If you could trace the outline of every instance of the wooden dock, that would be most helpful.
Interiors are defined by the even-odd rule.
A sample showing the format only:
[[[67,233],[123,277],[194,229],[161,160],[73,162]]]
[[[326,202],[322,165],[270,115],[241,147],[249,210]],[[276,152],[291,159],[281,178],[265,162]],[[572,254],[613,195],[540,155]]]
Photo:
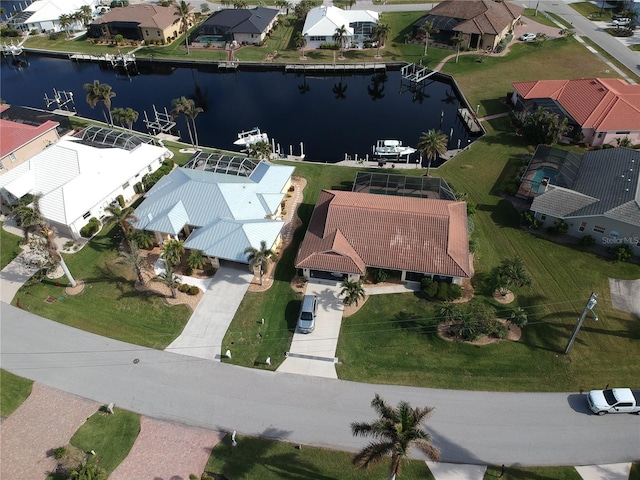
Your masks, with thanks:
[[[465,123],[467,127],[472,134],[479,134],[483,132],[483,130],[474,113],[467,108],[459,108],[458,113],[461,118]]]
[[[303,73],[308,72],[312,73],[325,72],[382,72],[386,71],[386,64],[382,63],[351,63],[329,64],[312,64],[289,64],[285,65],[285,72]]]
[[[113,54],[85,54],[80,53],[76,54],[70,54],[69,59],[76,62],[87,62],[108,63],[115,67],[115,66],[126,67],[131,64],[135,64],[136,61],[135,54],[131,53],[121,54],[123,53]]]
[[[218,62],[217,67],[218,65],[218,69],[228,69],[237,70],[238,68],[239,62],[237,61],[226,61],[222,62]]]

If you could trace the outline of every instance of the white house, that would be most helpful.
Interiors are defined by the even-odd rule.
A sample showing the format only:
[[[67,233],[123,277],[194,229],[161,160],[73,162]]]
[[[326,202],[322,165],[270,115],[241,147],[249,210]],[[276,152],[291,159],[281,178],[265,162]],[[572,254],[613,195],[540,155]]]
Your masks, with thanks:
[[[302,30],[302,34],[307,40],[307,48],[318,48],[324,43],[335,43],[333,37],[337,29],[345,26],[347,33],[347,47],[358,45],[370,37],[373,30],[378,23],[379,13],[368,10],[345,10],[332,6],[322,6],[311,9],[308,13]]]
[[[71,15],[79,11],[81,7],[88,5],[94,12],[99,3],[99,0],[36,0],[28,6],[20,13],[13,18],[11,23],[15,24],[15,27],[26,31],[36,29],[42,32],[51,31],[59,31],[64,30],[60,25],[59,21],[60,15]],[[78,21],[71,27],[82,27],[82,23]]]
[[[75,137],[67,136],[33,157],[0,176],[0,193],[9,204],[27,194],[41,194],[40,207],[43,216],[59,233],[76,239],[80,237],[80,230],[93,217],[100,218],[105,215],[105,208],[112,204],[120,194],[128,201],[133,197],[135,184],[141,181],[143,176],[158,169],[165,158],[173,155],[168,149],[148,143],[149,139],[118,131],[99,127],[88,127]]]

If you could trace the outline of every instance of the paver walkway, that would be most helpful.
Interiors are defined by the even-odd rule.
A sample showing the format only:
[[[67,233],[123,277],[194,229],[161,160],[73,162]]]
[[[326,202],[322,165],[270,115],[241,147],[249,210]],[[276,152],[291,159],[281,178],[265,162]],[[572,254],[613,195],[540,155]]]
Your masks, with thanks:
[[[0,425],[0,447],[1,453],[0,476],[3,480],[22,479],[44,479],[50,471],[54,470],[57,463],[50,454],[53,449],[68,444],[70,439],[79,427],[101,406],[97,403],[34,382],[32,393],[18,409]]]
[[[224,437],[223,433],[171,422],[157,420],[146,417],[141,417],[141,427],[140,432],[128,456],[110,475],[109,480],[154,480],[187,479],[191,473],[200,477],[204,470],[213,448]]]

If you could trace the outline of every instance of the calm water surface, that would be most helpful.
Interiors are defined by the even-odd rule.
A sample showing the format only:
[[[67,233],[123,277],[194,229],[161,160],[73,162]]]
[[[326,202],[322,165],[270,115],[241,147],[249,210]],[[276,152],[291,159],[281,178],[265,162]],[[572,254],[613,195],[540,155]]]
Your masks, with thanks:
[[[45,108],[44,95],[52,96],[53,88],[74,92],[78,114],[103,121],[101,108],[91,109],[86,102],[83,84],[97,80],[111,85],[116,96],[112,101],[112,107],[131,107],[140,112],[140,118],[134,128],[144,132],[143,111],[151,112],[153,107],[171,109],[171,99],[183,96],[194,99],[204,110],[196,120],[201,145],[237,150],[233,145],[238,132],[258,126],[288,153],[291,144],[294,154],[299,154],[301,141],[309,161],[334,162],[344,159],[345,155],[365,157],[378,139],[400,139],[405,144],[415,146],[422,132],[432,128],[440,129],[448,135],[454,130],[448,147],[466,146],[472,140],[457,115],[459,101],[448,84],[428,79],[422,93],[401,92],[401,72],[388,72],[383,75],[364,75],[317,77],[278,72],[245,72],[225,73],[209,72],[192,68],[160,68],[129,77],[91,63],[74,63],[69,60],[43,57],[27,54],[28,66],[19,68],[3,58],[0,73],[2,99],[11,104]],[[188,143],[188,135],[184,119],[179,119],[177,128]]]

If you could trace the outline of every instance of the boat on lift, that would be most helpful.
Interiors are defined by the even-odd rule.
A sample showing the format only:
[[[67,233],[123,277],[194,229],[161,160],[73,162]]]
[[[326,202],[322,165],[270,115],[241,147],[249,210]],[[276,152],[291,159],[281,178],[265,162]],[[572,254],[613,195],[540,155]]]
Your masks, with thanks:
[[[374,158],[375,157],[390,159],[398,159],[406,157],[408,161],[409,156],[417,151],[415,148],[408,146],[404,146],[400,140],[385,139],[387,140],[378,140],[373,149]]]
[[[268,135],[260,130],[257,126],[252,129],[247,131],[243,131],[238,134],[238,139],[233,144],[243,147],[247,147],[256,143],[263,142],[268,142]]]

